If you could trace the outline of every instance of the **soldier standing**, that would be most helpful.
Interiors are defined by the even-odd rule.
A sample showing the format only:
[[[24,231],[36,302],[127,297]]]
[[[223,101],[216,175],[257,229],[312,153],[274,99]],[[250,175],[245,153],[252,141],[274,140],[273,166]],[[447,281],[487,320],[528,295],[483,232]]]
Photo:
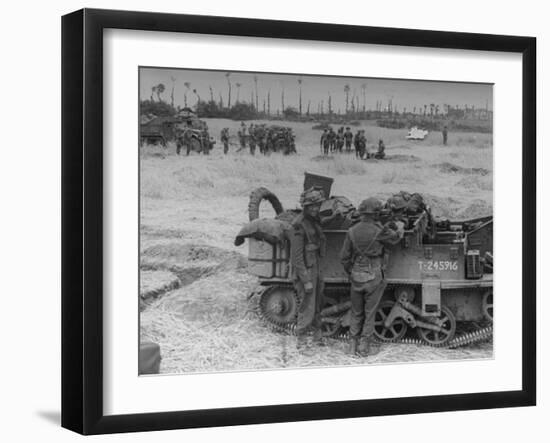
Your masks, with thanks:
[[[356,157],[360,159],[364,159],[365,158],[366,150],[366,142],[365,131],[363,130],[359,130],[356,135],[355,137],[355,141]],[[366,158],[368,158],[368,154],[367,152]]]
[[[355,134],[355,137],[353,137],[353,146],[355,149],[355,157],[360,158],[361,158],[361,150],[359,144],[361,140],[361,131],[359,128]]]
[[[229,132],[228,128],[223,128],[221,132],[220,138],[222,143],[223,143],[223,150],[224,154],[227,154],[228,153],[229,145]]]
[[[238,136],[240,144],[240,150],[245,149],[246,147],[246,127],[244,122],[242,122],[240,128],[238,132]]]
[[[350,153],[351,151],[351,146],[353,137],[353,133],[351,132],[350,127],[346,127],[346,130],[344,134],[346,152]]]
[[[350,277],[351,316],[350,325],[350,353],[362,356],[372,355],[376,353],[373,340],[375,314],[386,286],[384,275],[384,267],[386,255],[385,247],[398,243],[403,236],[404,223],[400,222],[390,222],[383,226],[377,221],[383,204],[377,199],[371,197],[361,202],[358,209],[360,216],[360,222],[348,230],[341,253],[341,262]]]
[[[252,122],[249,127],[249,143],[250,153],[251,155],[255,155],[256,146],[255,129],[254,125]]]
[[[344,144],[344,129],[342,126],[338,131],[336,137],[336,147],[338,152],[342,153]]]
[[[329,129],[328,136],[330,152],[334,152],[335,150],[336,139],[336,135],[331,126]]]
[[[445,125],[442,131],[443,139],[443,144],[446,145],[447,145],[448,131],[448,129],[446,125]]]
[[[314,329],[314,342],[320,343],[322,338],[320,313],[323,301],[324,282],[320,266],[320,261],[325,251],[325,237],[321,229],[319,215],[321,203],[325,200],[323,191],[316,188],[311,188],[301,193],[300,202],[304,212],[293,222],[290,235],[291,251],[291,260],[294,284],[298,297],[301,302],[298,310],[296,334],[298,348],[303,350],[306,346],[306,333],[312,326]]]
[[[321,151],[324,155],[328,155],[329,144],[328,135],[328,130],[324,129],[320,139],[320,145]]]

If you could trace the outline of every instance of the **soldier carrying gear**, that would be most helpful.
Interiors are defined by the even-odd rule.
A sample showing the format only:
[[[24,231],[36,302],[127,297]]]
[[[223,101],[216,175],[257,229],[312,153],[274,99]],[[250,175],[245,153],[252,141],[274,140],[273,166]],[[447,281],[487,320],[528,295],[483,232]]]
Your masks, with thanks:
[[[442,131],[443,140],[443,144],[446,145],[447,145],[448,131],[448,129],[446,125],[445,125]]]
[[[350,279],[351,316],[350,323],[350,353],[362,356],[372,355],[376,353],[372,336],[374,332],[374,320],[375,314],[386,286],[384,275],[385,259],[387,255],[385,247],[398,243],[403,236],[403,223],[399,222],[383,225],[377,220],[382,209],[382,203],[377,199],[371,197],[361,202],[358,209],[360,216],[360,222],[350,228],[346,236],[341,253],[341,262]]]
[[[302,350],[307,347],[306,334],[309,328],[314,328],[314,342],[320,344],[322,339],[320,311],[323,303],[324,280],[321,271],[320,262],[325,253],[325,246],[326,240],[321,228],[319,215],[321,203],[325,200],[323,191],[314,187],[303,192],[300,198],[300,203],[303,208],[303,213],[297,217],[293,223],[290,234],[291,252],[290,256],[292,268],[294,284],[298,297],[301,301],[298,311],[296,332],[298,349]]]

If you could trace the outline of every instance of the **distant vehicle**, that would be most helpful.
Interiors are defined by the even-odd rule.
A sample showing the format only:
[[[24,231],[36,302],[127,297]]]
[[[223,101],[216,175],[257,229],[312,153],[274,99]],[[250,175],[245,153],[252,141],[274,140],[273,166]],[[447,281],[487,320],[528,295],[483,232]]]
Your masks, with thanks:
[[[428,131],[420,129],[415,126],[410,129],[406,137],[407,140],[424,140],[427,135],[428,135]]]
[[[193,111],[188,108],[185,108],[179,112],[177,117],[179,120],[175,127],[175,136],[177,148],[178,155],[182,147],[186,147],[186,153],[195,152],[208,154],[213,147],[215,142],[209,133],[207,123],[199,119]]]
[[[150,144],[154,145],[159,144],[166,148],[167,142],[175,139],[176,133],[176,125],[182,121],[181,117],[174,116],[166,116],[162,117],[152,116],[142,116],[140,120],[140,140],[141,144]]]

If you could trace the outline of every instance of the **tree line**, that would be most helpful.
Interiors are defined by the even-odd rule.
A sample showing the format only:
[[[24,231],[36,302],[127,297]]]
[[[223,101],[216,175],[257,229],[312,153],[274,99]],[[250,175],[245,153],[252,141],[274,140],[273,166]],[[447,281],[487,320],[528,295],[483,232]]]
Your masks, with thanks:
[[[206,98],[202,97],[197,89],[192,87],[192,82],[184,82],[184,107],[193,108],[199,117],[210,118],[227,118],[239,120],[270,118],[280,118],[290,120],[340,120],[344,118],[350,120],[390,119],[398,117],[414,116],[432,120],[447,118],[460,119],[492,120],[492,111],[488,110],[488,101],[484,109],[473,105],[453,106],[449,104],[422,104],[411,108],[403,107],[399,108],[392,98],[385,100],[377,100],[374,109],[367,108],[367,83],[362,83],[359,92],[346,83],[342,87],[345,108],[334,109],[332,92],[327,92],[326,97],[314,103],[310,100],[304,103],[302,89],[304,81],[300,76],[297,80],[297,96],[293,98],[298,106],[288,106],[288,97],[282,84],[280,97],[273,97],[270,88],[260,94],[258,87],[258,77],[254,75],[250,97],[241,97],[242,82],[232,81],[231,72],[226,72],[227,91],[215,93],[211,85]],[[174,103],[174,93],[176,85],[176,78],[171,76],[170,102],[166,101],[164,95],[167,91],[166,85],[162,83],[152,86],[149,100],[142,100],[140,106],[142,115],[149,113],[159,116],[175,115],[182,108]],[[190,106],[192,96],[196,104]]]

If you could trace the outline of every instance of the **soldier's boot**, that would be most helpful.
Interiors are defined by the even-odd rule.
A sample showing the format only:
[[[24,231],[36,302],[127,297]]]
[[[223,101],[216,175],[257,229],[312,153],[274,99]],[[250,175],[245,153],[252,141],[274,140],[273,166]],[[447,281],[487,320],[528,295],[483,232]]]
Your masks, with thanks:
[[[323,346],[324,344],[323,336],[322,332],[320,328],[316,328],[318,329],[315,329],[313,337],[313,344],[319,346]]]
[[[361,356],[365,357],[369,356],[373,356],[379,353],[380,349],[380,345],[371,337],[362,337],[359,345],[358,352]]]
[[[350,340],[349,354],[352,355],[358,355],[358,339],[355,337],[351,337]]]
[[[298,334],[297,337],[296,345],[299,352],[303,352],[307,351],[309,347],[308,344],[308,340],[306,335],[304,334]]]

